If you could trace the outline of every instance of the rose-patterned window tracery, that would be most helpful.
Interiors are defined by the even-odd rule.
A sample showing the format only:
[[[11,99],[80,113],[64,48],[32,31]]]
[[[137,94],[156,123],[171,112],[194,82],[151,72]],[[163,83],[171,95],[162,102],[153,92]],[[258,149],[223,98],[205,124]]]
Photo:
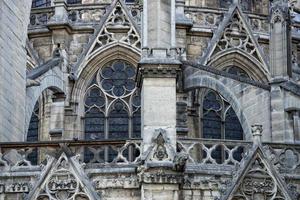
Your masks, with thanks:
[[[117,139],[140,138],[140,123],[141,125],[140,110],[141,104],[139,92],[136,88],[135,77],[136,70],[134,66],[123,60],[114,60],[104,65],[96,74],[90,85],[86,91],[85,98],[85,139],[89,140],[96,139]]]
[[[239,121],[239,120],[232,107],[222,96],[218,94],[214,91],[209,89],[204,89],[206,90],[202,93],[203,95],[201,106],[201,119],[202,135],[199,137],[214,139],[242,140],[243,140],[243,130]],[[218,147],[213,151],[212,156],[218,163],[222,163],[222,160],[224,160],[226,155],[225,154],[221,147]],[[235,159],[241,159],[242,150],[238,150],[234,155]]]

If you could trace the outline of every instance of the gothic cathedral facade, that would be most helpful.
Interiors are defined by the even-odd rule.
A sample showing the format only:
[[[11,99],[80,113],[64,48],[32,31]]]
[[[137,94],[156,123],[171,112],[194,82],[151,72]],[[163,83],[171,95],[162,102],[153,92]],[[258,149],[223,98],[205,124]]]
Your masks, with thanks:
[[[0,192],[0,199],[7,200],[216,200],[300,200],[300,0],[43,0],[25,0],[21,1],[1,0],[0,5]]]

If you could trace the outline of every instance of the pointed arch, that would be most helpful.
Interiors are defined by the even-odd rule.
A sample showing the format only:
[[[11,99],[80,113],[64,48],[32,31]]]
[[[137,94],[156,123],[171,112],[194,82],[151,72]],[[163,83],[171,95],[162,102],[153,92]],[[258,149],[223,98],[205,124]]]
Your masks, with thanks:
[[[216,79],[206,75],[202,75],[200,76],[196,74],[187,79],[185,82],[185,88],[186,90],[190,90],[198,88],[208,88],[213,90],[217,92],[228,101],[228,102],[231,106],[239,120],[243,129],[243,138],[246,140],[250,140],[252,137],[251,132],[251,128],[247,119],[238,100],[231,90],[225,86],[222,82]]]
[[[136,51],[128,46],[121,44],[115,44],[108,46],[100,51],[91,58],[85,62],[77,76],[74,85],[71,95],[71,101],[78,103],[79,115],[82,116],[84,115],[84,108],[83,110],[84,101],[82,97],[85,95],[85,92],[94,76],[99,69],[99,67],[103,66],[107,63],[113,60],[121,59],[126,61],[134,66],[137,66],[137,64],[140,59],[140,52]]]
[[[100,53],[105,51],[105,49],[108,49],[118,45],[126,47],[131,49],[136,52],[140,52],[141,48],[141,35],[137,26],[131,15],[129,13],[125,4],[122,0],[114,0],[108,10],[106,14],[101,21],[99,25],[96,29],[95,33],[88,44],[87,47],[81,55],[78,62],[75,67],[74,74],[78,77],[82,71],[84,66],[91,60]]]
[[[228,11],[218,29],[214,35],[208,47],[204,53],[202,57],[199,58],[199,63],[205,65],[211,65],[223,56],[228,54],[237,53],[247,59],[252,63],[249,67],[258,68],[262,73],[263,71],[264,76],[269,77],[269,65],[261,48],[250,27],[247,18],[238,4],[233,4]]]
[[[49,71],[44,76],[40,78],[40,82],[39,86],[30,87],[26,89],[26,105],[25,128],[26,134],[24,135],[24,139],[26,142],[28,128],[31,116],[35,105],[41,95],[46,89],[50,89],[51,90],[55,93],[61,93],[65,94],[65,88],[64,81],[59,76],[55,75],[54,75]]]
[[[216,68],[220,70],[224,70],[224,68],[229,67],[227,66],[233,65],[238,67],[245,71],[251,78],[258,81],[267,82],[271,79],[269,71],[264,68],[262,64],[259,62],[254,57],[239,49],[232,49],[230,50],[221,52],[213,56],[208,63],[208,65]]]

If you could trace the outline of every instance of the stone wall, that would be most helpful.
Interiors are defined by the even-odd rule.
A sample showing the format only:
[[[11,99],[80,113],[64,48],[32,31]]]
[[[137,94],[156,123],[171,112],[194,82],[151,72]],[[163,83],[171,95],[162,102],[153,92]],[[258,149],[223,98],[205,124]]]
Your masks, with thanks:
[[[0,2],[0,47],[1,45],[0,54],[1,55],[0,66],[1,70],[0,77],[0,141],[19,141],[23,139],[25,118],[25,107],[26,63],[26,57],[25,44],[27,35],[23,34],[27,32],[27,26],[29,21],[30,5],[27,1],[18,1],[4,0]]]

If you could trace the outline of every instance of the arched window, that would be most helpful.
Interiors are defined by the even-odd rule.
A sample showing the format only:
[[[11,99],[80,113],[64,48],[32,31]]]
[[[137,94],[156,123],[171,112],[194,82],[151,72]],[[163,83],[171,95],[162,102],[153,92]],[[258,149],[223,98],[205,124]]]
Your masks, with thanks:
[[[200,137],[204,138],[215,139],[240,140],[243,140],[243,130],[239,121],[239,120],[230,104],[220,95],[214,91],[209,89],[205,89],[202,93],[202,98],[201,108],[200,113],[201,111],[201,120],[202,134]],[[212,156],[218,163],[222,163],[225,158],[225,153],[221,147],[218,147],[213,151]],[[237,159],[241,159],[242,150],[238,150],[234,156]]]
[[[140,138],[140,126],[141,122],[140,111],[141,104],[139,92],[136,88],[135,79],[136,68],[125,60],[115,60],[106,64],[98,70],[90,85],[86,91],[85,98],[85,115],[84,119],[85,129],[85,139],[89,140],[96,139],[119,139]]]
[[[38,141],[39,140],[38,136],[39,132],[39,105],[38,101],[35,105],[30,121],[26,140],[30,142]],[[33,149],[31,153],[29,154],[27,158],[31,163],[32,165],[36,165],[37,164],[37,160],[38,154],[37,149]]]
[[[136,87],[135,80],[136,69],[133,65],[124,60],[115,60],[106,64],[98,70],[86,91],[85,96],[85,112],[84,123],[85,139],[88,140],[102,139],[107,140],[114,140],[118,139],[120,140],[136,138],[140,138],[141,134],[141,102],[139,92]],[[114,149],[109,147],[99,154],[101,159],[106,162],[111,162],[117,153]],[[87,162],[93,158],[92,152],[87,149],[85,152],[85,161]]]
[[[224,69],[224,71],[225,71],[231,74],[239,76],[245,78],[249,78],[250,80],[250,77],[247,72],[246,72],[242,69],[236,66],[232,65],[233,66],[229,66]]]
[[[47,7],[51,6],[51,0],[33,0],[32,3],[32,8]]]

